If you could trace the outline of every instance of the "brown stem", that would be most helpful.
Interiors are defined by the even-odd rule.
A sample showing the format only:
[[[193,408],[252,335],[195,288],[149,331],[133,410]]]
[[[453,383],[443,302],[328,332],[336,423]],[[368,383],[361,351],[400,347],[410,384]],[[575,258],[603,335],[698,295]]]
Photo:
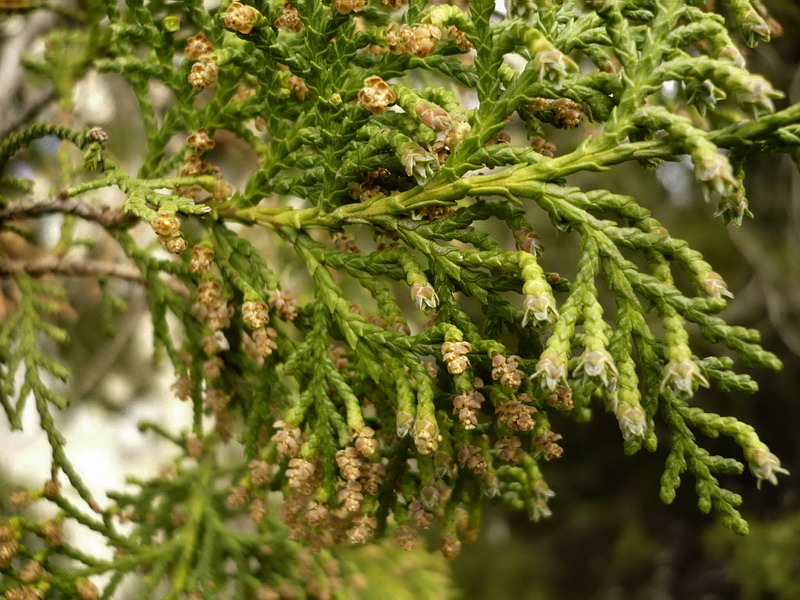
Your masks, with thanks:
[[[5,220],[31,218],[50,213],[57,213],[72,214],[98,223],[107,229],[126,228],[136,223],[136,219],[122,210],[102,205],[90,204],[77,198],[48,198],[43,200],[23,200],[10,203],[0,209],[0,222]]]
[[[54,255],[29,260],[15,259],[0,260],[0,277],[5,277],[20,273],[25,273],[31,276],[38,277],[50,274],[67,276],[112,277],[147,286],[147,281],[136,267],[130,264],[122,264],[110,261],[92,260],[87,259],[81,260],[67,259]],[[176,279],[168,278],[166,282],[170,289],[184,299],[189,300],[190,296],[186,288]]]
[[[135,266],[107,261],[65,259],[56,255],[27,260],[16,259],[0,261],[0,276],[7,276],[19,273],[25,273],[32,276],[41,276],[49,274],[55,274],[71,276],[108,276],[144,284],[145,280],[139,270]]]

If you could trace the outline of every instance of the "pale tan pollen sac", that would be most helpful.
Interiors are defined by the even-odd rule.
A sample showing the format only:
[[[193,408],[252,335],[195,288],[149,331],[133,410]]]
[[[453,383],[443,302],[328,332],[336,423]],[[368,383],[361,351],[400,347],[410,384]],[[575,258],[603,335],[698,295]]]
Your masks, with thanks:
[[[375,432],[371,427],[365,426],[361,430],[357,435],[354,445],[356,450],[364,457],[368,458],[375,454],[378,449],[378,442],[375,438]]]
[[[359,511],[364,498],[361,483],[355,480],[351,480],[346,482],[340,482],[340,490],[338,496],[338,500],[346,512],[351,513],[355,513]]]
[[[177,235],[169,238],[162,238],[162,241],[167,251],[173,254],[181,254],[187,249],[188,243],[181,233]]]
[[[358,451],[355,447],[347,447],[336,452],[336,462],[344,479],[350,481],[357,480],[361,474],[362,459]]]
[[[348,537],[351,543],[356,544],[362,544],[369,540],[372,537],[374,530],[377,526],[377,521],[374,517],[362,516],[364,515],[356,517],[353,521],[353,525],[348,532]]]
[[[249,507],[250,516],[253,521],[257,523],[261,522],[266,515],[266,505],[264,501],[259,498],[252,501]]]
[[[15,539],[11,539],[0,544],[0,567],[8,567],[16,556],[20,547],[19,543]]]
[[[278,419],[272,426],[279,431],[272,436],[272,441],[276,442],[278,451],[281,455],[290,457],[296,457],[299,450],[302,439],[302,435],[301,431],[298,427],[292,426]]]
[[[297,309],[297,302],[290,290],[283,290],[279,292],[277,290],[270,296],[270,303],[275,309],[279,316],[284,319],[292,321],[297,318],[298,314]]]
[[[217,64],[207,56],[204,60],[199,60],[192,65],[190,73],[187,78],[189,83],[193,86],[202,90],[214,84],[218,78],[219,72],[219,68]]]
[[[336,11],[344,15],[354,12],[360,12],[364,10],[365,6],[365,0],[334,0],[333,4]]]
[[[392,104],[396,101],[396,96],[389,85],[380,76],[372,76],[364,80],[364,84],[358,95],[359,103],[375,115],[383,114],[388,106]]]
[[[231,508],[241,508],[246,504],[249,496],[247,489],[241,486],[236,486],[231,489],[226,501]]]
[[[196,436],[192,435],[187,438],[186,442],[187,450],[190,456],[195,458],[199,458],[204,453],[205,445],[202,439]]]
[[[413,34],[409,40],[407,46],[411,53],[420,58],[430,55],[435,51],[438,40],[441,39],[441,30],[437,27],[428,24],[424,24],[412,29]]]
[[[425,284],[416,283],[412,285],[411,292],[411,297],[418,309],[421,310],[425,308],[436,308],[439,299],[433,287],[426,283]]]
[[[189,266],[190,271],[194,273],[205,273],[210,271],[214,260],[214,249],[203,244],[198,244],[192,247],[191,258]]]
[[[498,425],[506,428],[510,431],[514,432],[518,431],[523,432],[531,431],[535,425],[532,415],[537,411],[535,407],[525,404],[516,398],[509,401],[498,404],[495,411],[498,416]],[[531,399],[525,394],[520,394],[520,399]]]
[[[269,322],[269,308],[266,303],[257,301],[245,301],[242,305],[242,319],[246,326],[253,330],[259,329]]]
[[[409,552],[415,549],[419,541],[419,536],[415,527],[409,524],[405,524],[396,528],[394,533],[398,546],[404,550]]]
[[[270,356],[277,347],[275,339],[277,336],[277,332],[274,328],[268,327],[261,327],[254,331],[249,335],[245,333],[243,341],[246,353],[260,365],[263,365],[264,359]]]
[[[441,547],[442,555],[447,559],[453,559],[460,555],[462,543],[454,534],[448,534],[444,536]]]
[[[224,25],[228,28],[243,34],[250,34],[260,15],[254,7],[237,2],[232,2],[228,7],[223,18]]]
[[[275,27],[278,29],[295,33],[299,32],[303,27],[303,23],[296,8],[290,2],[285,2],[283,12],[279,18],[275,20]]]
[[[300,101],[304,101],[310,92],[303,78],[295,75],[291,75],[288,80],[289,91]]]
[[[177,235],[180,231],[180,223],[174,213],[162,210],[158,212],[155,218],[150,223],[153,230],[159,237],[171,237]]]

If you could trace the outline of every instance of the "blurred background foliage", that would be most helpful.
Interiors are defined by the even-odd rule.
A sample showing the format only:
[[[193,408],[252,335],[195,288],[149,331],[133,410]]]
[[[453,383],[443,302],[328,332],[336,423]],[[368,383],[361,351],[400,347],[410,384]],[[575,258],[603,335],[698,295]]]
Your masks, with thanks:
[[[546,466],[545,475],[555,493],[552,518],[533,524],[526,515],[488,507],[480,538],[451,563],[455,594],[466,600],[540,600],[549,599],[630,600],[695,599],[798,600],[800,593],[800,404],[796,399],[800,386],[800,177],[788,158],[766,155],[752,160],[747,171],[750,206],[755,216],[738,229],[724,226],[693,185],[690,166],[680,163],[663,164],[655,171],[629,165],[598,176],[585,174],[569,182],[591,190],[596,181],[612,191],[636,196],[665,226],[705,255],[730,285],[737,298],[724,313],[732,323],[762,330],[765,347],[779,355],[786,365],[780,374],[751,371],[761,387],[757,395],[749,397],[705,391],[697,397],[707,411],[737,415],[754,426],[793,475],[756,492],[754,478],[732,478],[724,484],[745,497],[744,513],[752,528],[749,537],[737,538],[710,517],[699,513],[692,490],[682,489],[672,507],[661,504],[658,493],[665,452],[624,457],[617,426],[598,410],[592,423],[553,422],[553,428],[564,436],[565,457]],[[71,311],[65,315],[72,341],[60,350],[76,373],[66,394],[99,411],[113,429],[120,415],[129,422],[140,415],[131,404],[166,392],[170,375],[155,371],[142,338],[144,297],[140,290],[124,283],[112,290],[121,298],[102,293],[96,282],[75,281],[70,284]],[[135,166],[142,133],[130,124],[135,102],[115,76],[89,76],[74,89],[75,107],[52,104],[45,111],[74,110],[76,119],[103,126],[110,134],[109,148],[119,158]],[[374,546],[354,552],[353,563],[361,565],[369,584],[354,592],[354,598],[384,599],[388,580],[406,580],[402,598],[444,598],[446,585],[439,566],[415,555],[412,560]],[[748,52],[749,65],[787,93],[786,103],[800,102],[800,4],[794,0],[773,0],[766,3],[785,31],[783,36]],[[10,64],[9,53],[18,53],[20,33],[44,31],[53,24],[53,14],[4,17],[0,23],[3,65]],[[218,139],[213,159],[231,181],[254,167],[254,161],[234,139]],[[0,75],[0,131],[32,102],[44,97],[41,91],[8,96],[9,71]],[[574,264],[575,240],[549,236],[550,226],[540,228],[547,248],[544,263]],[[1,472],[15,460],[2,450],[9,435],[4,430],[0,441],[0,493],[28,483]],[[54,150],[42,145],[28,157],[37,168],[45,167]],[[712,440],[708,448],[723,454],[736,452],[729,440]],[[551,130],[552,141],[567,148],[576,142],[570,134]],[[540,222],[543,216],[530,211],[531,222]],[[111,251],[100,246],[89,250],[95,254]],[[14,249],[4,245],[2,251],[13,255]]]

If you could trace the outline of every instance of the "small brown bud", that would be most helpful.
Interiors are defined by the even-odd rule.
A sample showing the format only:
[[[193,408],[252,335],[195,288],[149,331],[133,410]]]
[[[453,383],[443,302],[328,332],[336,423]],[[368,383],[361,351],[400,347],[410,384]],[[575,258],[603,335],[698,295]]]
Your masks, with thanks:
[[[266,485],[269,481],[271,477],[271,471],[270,464],[261,460],[251,460],[248,464],[250,471],[250,477],[254,486],[259,487]]]
[[[254,522],[258,523],[262,521],[266,515],[266,505],[263,500],[259,499],[254,499],[249,506],[249,510],[251,518]]]
[[[9,504],[14,507],[19,508],[23,508],[28,506],[30,502],[30,494],[26,491],[17,491],[11,493],[8,498]]]
[[[349,481],[353,481],[359,478],[361,472],[362,460],[357,449],[353,447],[347,447],[336,452],[336,461],[343,478]]]
[[[38,580],[42,576],[43,570],[42,564],[35,560],[28,560],[23,566],[20,572],[20,579],[26,583],[31,583]]]
[[[19,549],[19,543],[14,539],[0,543],[0,567],[4,568],[9,566],[14,557],[16,556]]]
[[[40,534],[44,537],[47,544],[52,547],[59,547],[63,542],[63,531],[60,521],[50,520],[41,524],[40,529]]]
[[[256,600],[281,600],[281,596],[279,592],[273,588],[265,586],[262,586],[257,590],[256,595]]]
[[[287,290],[284,290],[280,292],[275,291],[270,299],[270,303],[275,309],[279,316],[284,319],[292,321],[297,318],[298,314],[297,309],[297,304],[296,300],[291,292]]]
[[[288,81],[289,88],[293,95],[300,101],[304,101],[309,94],[309,90],[303,78],[298,76],[292,75]]]
[[[227,504],[232,508],[240,508],[246,504],[248,497],[248,493],[247,489],[241,486],[237,486],[230,489],[230,493],[227,498]]]
[[[43,493],[45,497],[49,498],[53,498],[59,495],[60,487],[60,482],[56,479],[50,479],[45,482],[43,489]]]
[[[7,542],[15,540],[17,536],[14,527],[8,522],[0,522],[0,543]]]
[[[279,454],[292,458],[297,456],[301,441],[302,434],[299,428],[290,426],[279,420],[272,425],[279,431],[271,437],[272,441],[276,442]]]
[[[282,14],[275,22],[275,28],[295,33],[300,31],[303,27],[303,23],[296,8],[287,1],[284,5],[284,9]]]
[[[572,389],[563,386],[559,386],[548,398],[548,405],[564,410],[570,410],[575,407],[572,398]]]
[[[566,98],[562,98],[554,101],[551,105],[553,112],[553,122],[556,127],[567,129],[577,128],[582,122],[584,116],[583,111],[583,107],[578,103]]]
[[[306,517],[309,523],[313,526],[322,525],[328,519],[329,513],[328,509],[323,505],[315,501],[310,501],[306,508]]]
[[[337,232],[334,236],[333,240],[335,248],[339,251],[347,253],[355,253],[359,251],[355,238],[351,233]]]
[[[461,551],[461,541],[453,534],[448,534],[444,536],[441,547],[441,551],[444,557],[449,560],[457,557]]]
[[[94,142],[98,143],[103,144],[108,141],[109,137],[107,133],[102,129],[98,127],[93,127],[87,134],[89,139]]]
[[[215,147],[215,141],[210,137],[206,128],[200,128],[187,138],[187,144],[195,149],[198,153],[202,153],[212,149]]]
[[[488,470],[489,466],[488,462],[483,455],[479,446],[467,444],[463,444],[459,449],[457,456],[457,460],[461,466],[470,470],[479,475],[484,473]]]
[[[43,600],[44,596],[43,590],[34,587],[26,586],[16,586],[18,587],[11,588],[6,591],[4,597],[5,600]]]
[[[196,60],[209,54],[214,51],[214,46],[206,37],[203,33],[199,33],[194,36],[188,38],[184,53],[187,58],[191,60]]]
[[[99,591],[96,585],[88,580],[81,580],[76,586],[78,594],[82,600],[97,600],[99,596]]]
[[[547,157],[552,158],[556,150],[556,146],[553,144],[540,137],[535,137],[531,139],[531,146],[535,152]]]
[[[187,448],[189,455],[194,458],[198,458],[203,455],[204,449],[204,443],[202,439],[196,436],[192,435],[187,438],[186,442]]]
[[[195,153],[192,153],[187,156],[183,166],[181,169],[181,175],[184,176],[191,177],[200,175],[210,169],[209,163],[202,161],[199,155]]]

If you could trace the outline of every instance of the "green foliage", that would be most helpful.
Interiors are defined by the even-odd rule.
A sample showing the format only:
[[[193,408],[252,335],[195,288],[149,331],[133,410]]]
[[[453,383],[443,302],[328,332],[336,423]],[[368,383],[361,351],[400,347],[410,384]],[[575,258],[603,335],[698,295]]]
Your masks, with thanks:
[[[130,0],[120,11],[115,3],[87,3],[80,14],[87,30],[70,38],[74,61],[57,45],[27,67],[65,89],[85,70],[116,73],[129,83],[139,107],[147,145],[139,172],[131,175],[105,149],[107,135],[99,129],[76,130],[66,125],[24,125],[0,143],[0,169],[36,138],[52,134],[84,151],[83,174],[65,184],[58,199],[84,198],[104,187],[120,188],[128,217],[110,220],[103,211],[70,211],[102,224],[138,270],[147,290],[157,346],[176,369],[175,395],[193,405],[193,421],[179,434],[147,422],[142,428],[173,442],[178,451],[173,476],[133,482],[136,492],[113,494],[105,509],[92,498],[67,459],[49,407],[64,404],[43,382],[38,372],[66,373],[37,349],[37,329],[62,342],[60,330],[43,318],[55,289],[21,273],[15,279],[20,301],[0,332],[4,407],[13,426],[30,390],[53,449],[53,479],[42,493],[61,510],[50,528],[18,516],[4,525],[8,548],[23,539],[3,568],[6,597],[28,588],[14,560],[33,556],[53,578],[36,578],[37,590],[90,597],[85,577],[111,573],[102,596],[109,599],[125,577],[140,574],[139,597],[288,597],[358,597],[343,572],[384,572],[374,563],[339,546],[393,533],[404,548],[412,547],[420,531],[438,522],[444,556],[452,557],[477,534],[483,495],[539,518],[550,515],[546,465],[562,453],[550,420],[588,420],[602,406],[618,424],[626,454],[668,448],[660,498],[670,504],[686,472],[694,477],[700,510],[715,510],[730,530],[746,533],[738,495],[722,487],[716,475],[741,474],[743,463],[705,451],[696,434],[734,439],[755,478],[775,484],[785,469],[747,424],[699,409],[692,399],[700,386],[752,394],[757,385],[726,356],[699,357],[691,348],[690,327],[747,365],[777,370],[781,361],[759,345],[759,332],[727,324],[718,314],[731,296],[722,277],[686,242],[674,237],[634,197],[566,185],[569,176],[635,161],[648,168],[685,155],[691,159],[698,184],[726,223],[739,225],[750,212],[745,194],[743,163],[752,152],[798,152],[800,104],[775,112],[773,102],[782,96],[763,78],[747,71],[724,17],[681,0],[623,2],[614,0],[509,2],[507,18],[495,22],[493,1],[474,0],[468,8],[413,1],[403,13],[391,0],[365,6],[363,0],[233,3],[207,12],[199,2],[161,3]],[[73,519],[105,537],[120,553],[111,561],[91,557],[51,535],[62,519]],[[214,146],[230,133],[259,160],[241,183],[224,179]],[[750,46],[770,36],[760,2],[730,0],[725,11]],[[548,221],[558,233],[574,238],[581,254],[571,282],[552,269],[570,268],[545,253],[540,236]],[[175,259],[167,259],[127,230],[144,220]],[[553,127],[583,132],[574,148],[559,151],[546,139]],[[61,471],[95,514],[72,505],[54,483]],[[3,221],[63,210],[20,211],[19,200],[3,197]],[[172,92],[170,105],[157,108],[149,90],[156,81]],[[493,219],[513,235],[513,251],[487,232]],[[429,588],[441,585],[438,567],[424,572]],[[22,364],[26,383],[15,395],[11,382]],[[6,173],[2,181],[25,187]],[[124,534],[118,520],[134,524]]]
[[[796,556],[798,552],[798,531],[800,520],[796,514],[773,522],[759,524],[752,528],[747,539],[743,541],[732,539],[732,536],[706,535],[705,542],[712,554],[727,557],[731,576],[742,588],[742,598],[746,600],[763,598],[767,592],[773,597],[782,600],[796,597],[800,590],[797,562],[786,558]]]

